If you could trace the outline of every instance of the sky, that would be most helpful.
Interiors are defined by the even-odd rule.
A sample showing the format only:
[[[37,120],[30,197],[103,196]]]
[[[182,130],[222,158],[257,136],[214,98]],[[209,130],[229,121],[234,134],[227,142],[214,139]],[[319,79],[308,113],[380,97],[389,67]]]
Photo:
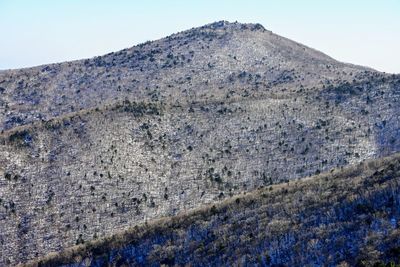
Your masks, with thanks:
[[[92,57],[123,49],[150,40],[158,39],[179,31],[221,20],[236,21],[246,23],[261,23],[266,29],[321,51],[340,61],[372,67],[377,70],[392,73],[400,73],[400,0],[231,0],[144,0],[140,1],[126,0],[0,0],[0,69],[18,68]]]

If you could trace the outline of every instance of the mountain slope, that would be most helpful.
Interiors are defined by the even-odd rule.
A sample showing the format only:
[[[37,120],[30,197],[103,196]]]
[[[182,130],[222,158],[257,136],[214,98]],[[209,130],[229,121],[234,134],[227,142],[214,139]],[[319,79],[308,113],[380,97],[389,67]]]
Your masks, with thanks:
[[[268,32],[261,25],[219,22],[179,33],[163,39],[92,59],[10,71],[0,72],[2,126],[4,130],[0,135],[0,248],[0,265],[21,262],[80,243],[107,236],[150,219],[168,216],[256,188],[311,175],[349,164],[356,164],[366,159],[376,158],[400,151],[400,77],[338,62],[321,53]]]
[[[271,266],[303,266],[307,265],[326,266],[371,266],[377,263],[400,262],[400,197],[400,155],[390,157],[367,162],[321,175],[280,185],[271,186],[229,199],[216,205],[212,205],[175,217],[162,219],[148,223],[111,237],[69,249],[59,254],[49,256],[31,263],[27,266],[122,266],[157,266],[161,263],[166,265],[217,266],[256,265]]]
[[[214,99],[224,100],[231,97],[256,96],[268,93],[277,85],[281,85],[288,90],[294,86],[317,87],[322,83],[346,80],[365,75],[366,69],[338,62],[321,53],[267,31],[260,24],[247,24],[219,22],[172,35],[166,38],[95,58],[18,70],[0,72],[0,129],[7,129],[39,120],[45,120],[82,109],[93,108],[100,104],[121,101],[127,98],[131,101],[147,100],[158,100],[166,102],[187,102]]]

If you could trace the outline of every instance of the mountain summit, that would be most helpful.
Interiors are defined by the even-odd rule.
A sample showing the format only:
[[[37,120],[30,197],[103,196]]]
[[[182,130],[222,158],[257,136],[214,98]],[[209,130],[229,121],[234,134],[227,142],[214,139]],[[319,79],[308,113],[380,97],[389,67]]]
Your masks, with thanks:
[[[267,31],[259,24],[244,24],[221,21],[196,28],[190,29],[153,42],[149,42],[113,53],[90,59],[47,65],[24,69],[4,71],[0,73],[0,129],[5,130],[36,121],[47,120],[77,111],[114,103],[127,99],[134,100],[188,103],[195,101],[222,101],[226,99],[246,96],[261,97],[267,94],[298,90],[299,85],[308,89],[328,84],[354,80],[363,76],[368,70],[364,68],[343,64],[317,51]]]
[[[377,72],[371,69],[339,62],[322,53],[268,31],[258,24],[231,23],[222,21],[174,34],[170,36],[95,58],[0,72],[0,265],[13,265],[75,245],[105,237],[152,219],[174,215],[262,187],[294,180],[400,151],[400,77]]]

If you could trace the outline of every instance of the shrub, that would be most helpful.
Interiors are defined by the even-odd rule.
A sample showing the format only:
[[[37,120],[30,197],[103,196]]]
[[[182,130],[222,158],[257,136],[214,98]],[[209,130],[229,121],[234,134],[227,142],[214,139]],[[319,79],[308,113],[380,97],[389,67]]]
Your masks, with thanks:
[[[9,136],[9,141],[14,144],[21,147],[28,146],[31,144],[33,138],[28,130],[21,130],[23,131],[18,131],[14,133]]]
[[[4,175],[6,180],[10,181],[11,179],[11,174],[9,173],[5,173],[5,175]]]

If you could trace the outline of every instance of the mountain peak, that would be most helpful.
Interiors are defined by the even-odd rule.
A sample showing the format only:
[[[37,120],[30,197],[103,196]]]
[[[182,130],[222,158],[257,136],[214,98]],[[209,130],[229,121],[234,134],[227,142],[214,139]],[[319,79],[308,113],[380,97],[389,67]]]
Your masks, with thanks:
[[[241,23],[236,21],[234,22],[230,22],[225,20],[221,20],[221,21],[214,22],[200,27],[200,29],[211,29],[215,30],[220,29],[232,29],[241,30],[264,31],[266,30],[261,24],[257,23]]]
[[[279,93],[295,92],[300,87],[313,87],[341,80],[353,80],[355,75],[365,69],[338,62],[320,52],[265,30],[261,24],[231,22],[222,20],[174,34],[158,40],[151,41],[116,52],[94,58],[17,70],[7,71],[0,73],[0,104],[11,107],[0,113],[0,130],[6,130],[35,121],[45,120],[81,110],[94,108],[105,103],[113,103],[127,98],[144,101],[157,100],[167,102],[220,101],[244,96],[262,97],[272,92]],[[46,100],[45,94],[52,95]]]

